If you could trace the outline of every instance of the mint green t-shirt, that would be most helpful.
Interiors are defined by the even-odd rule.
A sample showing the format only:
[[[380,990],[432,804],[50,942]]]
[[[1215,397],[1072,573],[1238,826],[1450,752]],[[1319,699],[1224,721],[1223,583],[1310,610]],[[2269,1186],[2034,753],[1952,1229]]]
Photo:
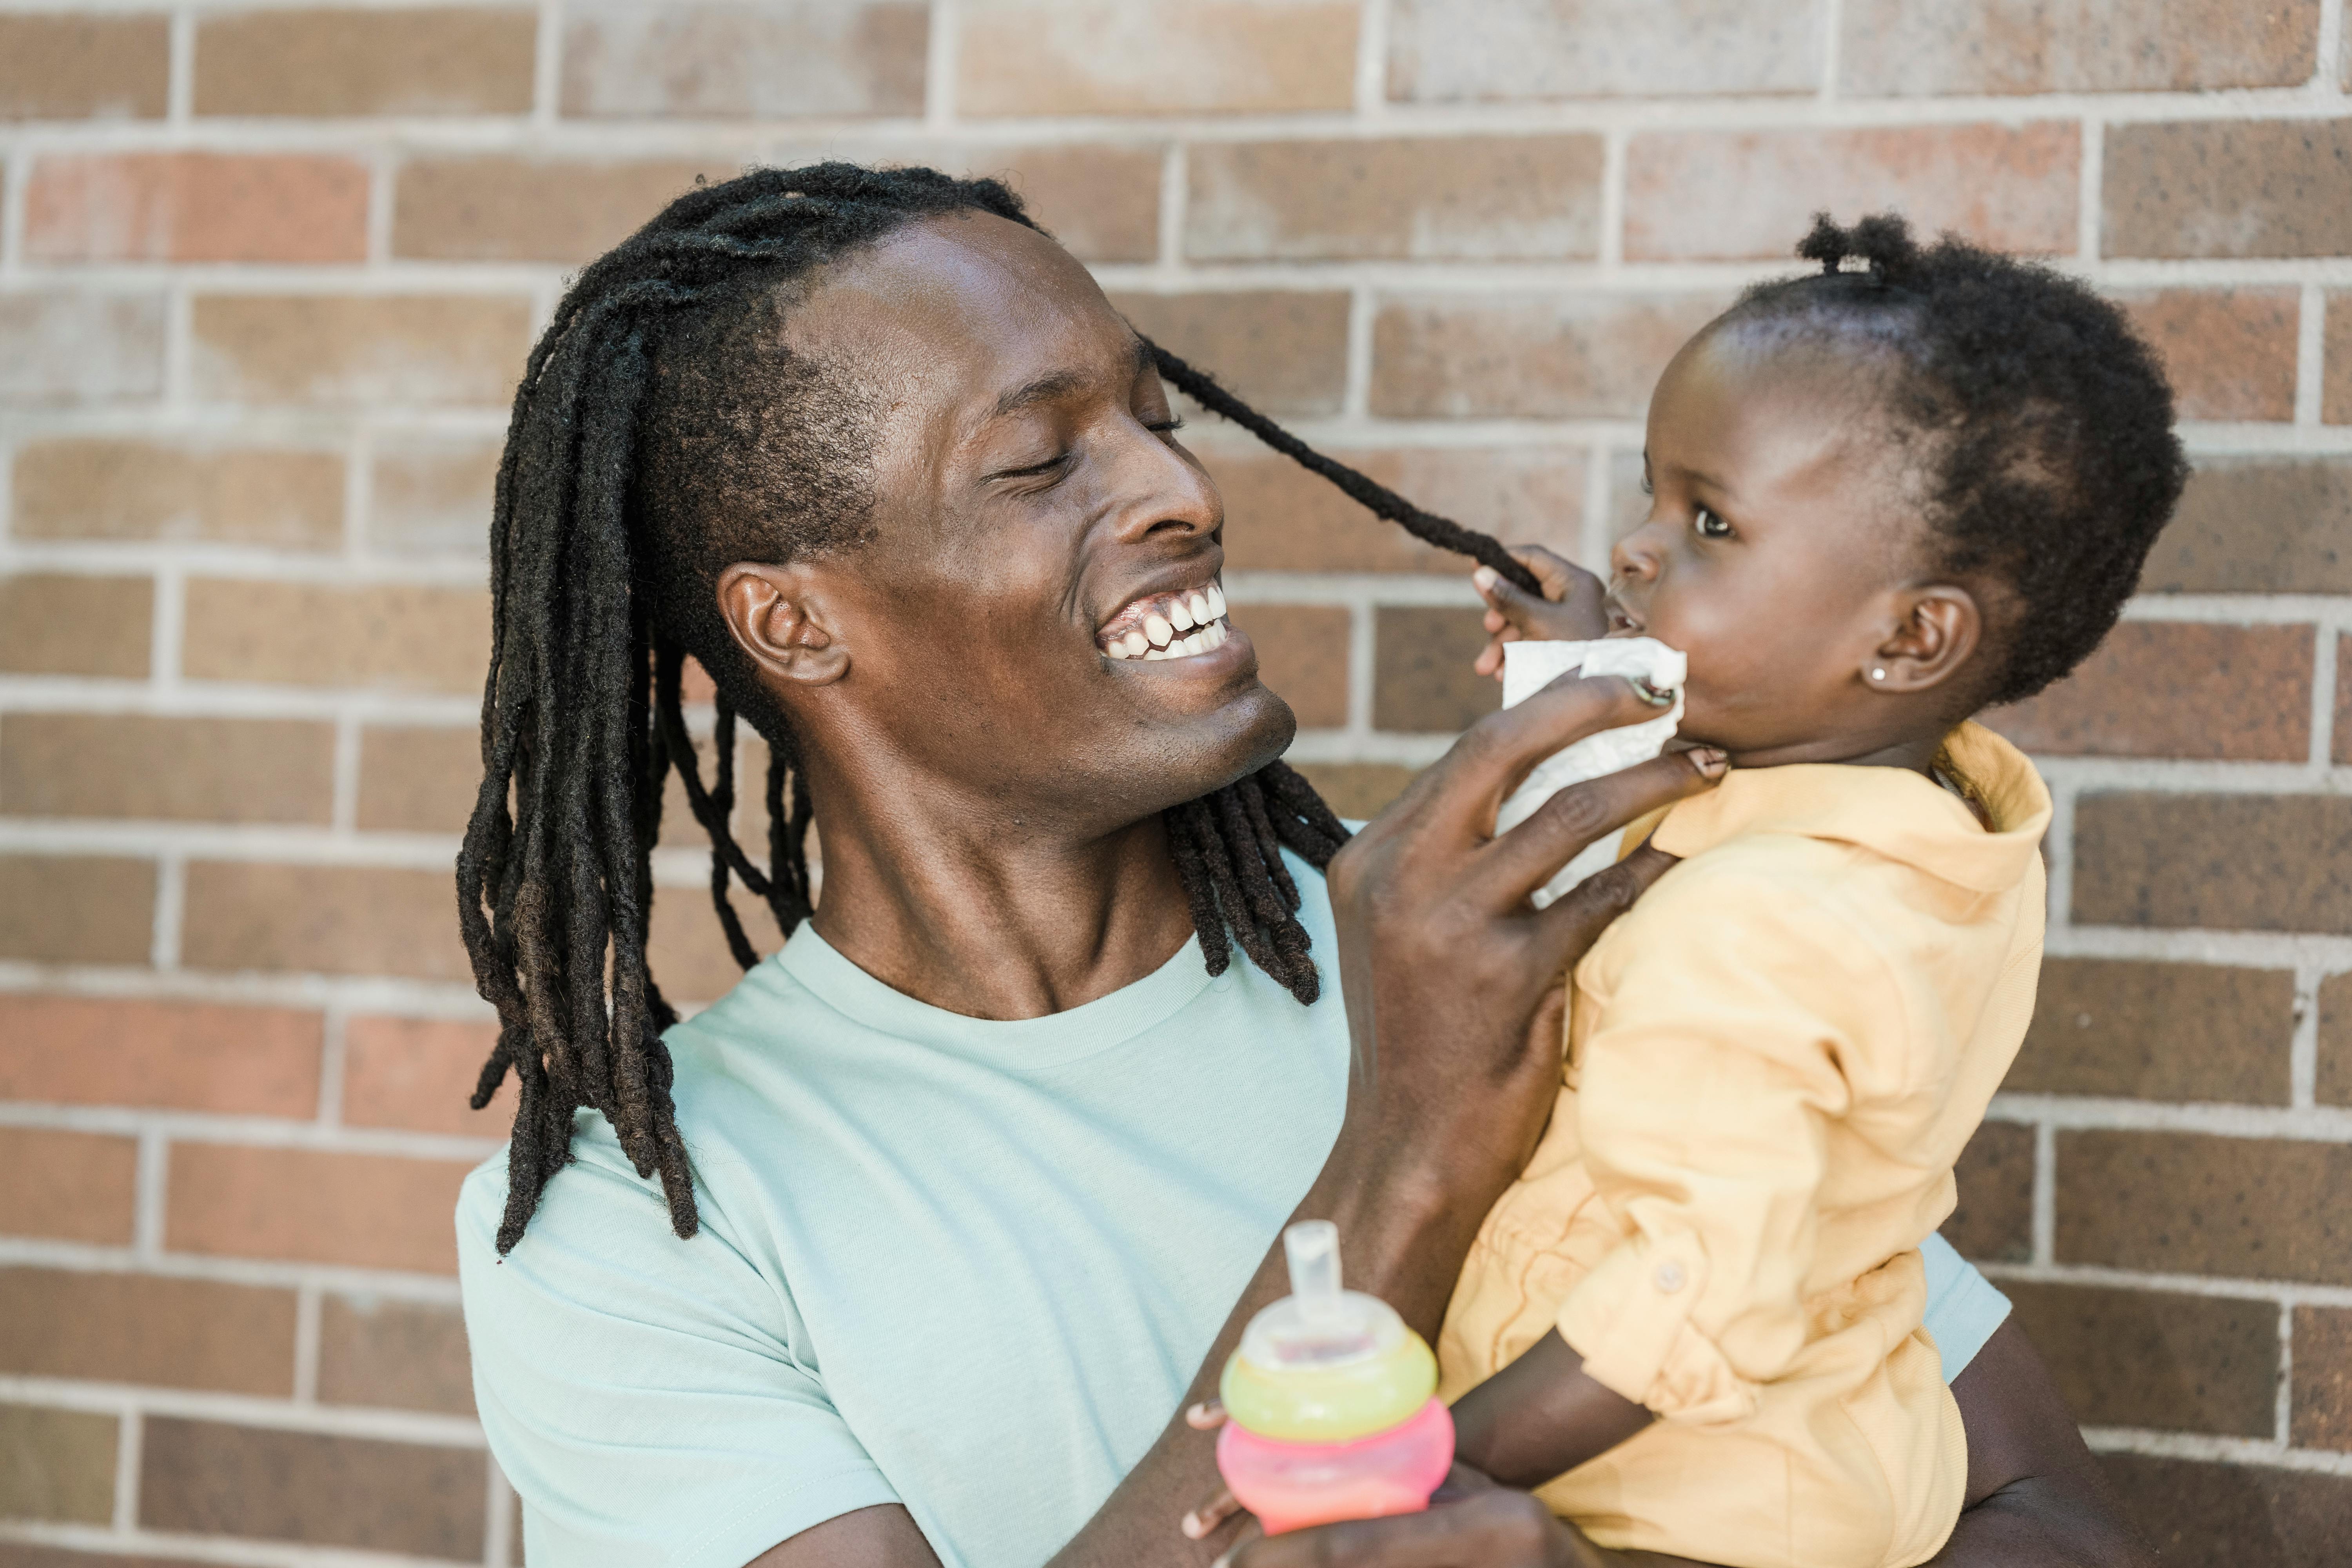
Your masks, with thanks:
[[[492,1247],[507,1183],[503,1155],[472,1173],[457,1212],[461,1276],[479,1411],[492,1450],[523,1500],[526,1558],[536,1568],[739,1568],[774,1543],[852,1509],[903,1502],[949,1568],[1019,1568],[1044,1561],[1087,1520],[1171,1416],[1226,1314],[1322,1163],[1341,1121],[1349,1049],[1323,879],[1292,860],[1316,953],[1325,967],[1324,999],[1307,1008],[1244,959],[1213,981],[1195,942],[1136,984],[1068,1012],[1022,1022],[979,1021],[925,1005],[877,982],[806,928],[710,1009],[669,1031],[678,1120],[694,1161],[702,1230],[678,1241],[654,1184],[634,1174],[601,1115],[580,1114],[573,1164],[554,1179],[521,1243],[501,1262]],[[1955,1373],[2002,1320],[2007,1301],[1938,1242],[1928,1249],[1929,1325]]]

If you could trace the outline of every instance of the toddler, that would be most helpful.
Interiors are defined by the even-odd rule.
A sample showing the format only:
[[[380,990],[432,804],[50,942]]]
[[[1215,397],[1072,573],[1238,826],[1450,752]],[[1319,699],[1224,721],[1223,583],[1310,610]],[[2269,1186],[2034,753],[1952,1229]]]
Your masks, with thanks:
[[[2023,755],[1968,716],[2035,693],[2075,667],[2113,626],[2185,480],[2166,380],[2118,310],[2075,280],[1948,238],[1923,251],[1892,216],[1842,230],[1822,218],[1800,249],[1822,272],[1755,288],[1682,349],[1655,390],[1643,454],[1649,517],[1616,544],[1605,603],[1554,558],[1533,562],[1569,602],[1543,605],[1480,573],[1497,639],[1651,637],[1688,657],[1682,740],[1729,753],[1723,784],[1626,834],[1681,858],[1573,970],[1563,1088],[1536,1158],[1487,1218],[1457,1285],[1437,1347],[1466,1463],[1539,1493],[1599,1542],[1757,1568],[1898,1568],[1933,1556],[1958,1517],[1967,1470],[1961,1424],[1923,1323],[1922,1241],[1954,1207],[1953,1166],[2016,1052],[2031,1015],[2042,938],[2047,793]]]

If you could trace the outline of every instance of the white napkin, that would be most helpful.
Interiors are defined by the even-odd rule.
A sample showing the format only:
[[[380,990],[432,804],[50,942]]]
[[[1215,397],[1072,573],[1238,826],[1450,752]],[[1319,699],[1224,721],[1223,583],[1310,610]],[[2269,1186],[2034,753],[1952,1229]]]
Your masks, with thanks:
[[[1687,673],[1686,655],[1650,637],[1567,641],[1516,641],[1504,645],[1503,705],[1513,707],[1571,669],[1587,676],[1617,675],[1642,679],[1654,689],[1674,690],[1674,705],[1656,718],[1590,735],[1538,763],[1497,811],[1496,836],[1528,818],[1541,804],[1562,788],[1630,767],[1657,756],[1675,732],[1685,710],[1682,690]],[[1579,854],[1560,873],[1530,896],[1537,908],[1544,908],[1590,875],[1615,863],[1621,835],[1612,833]]]

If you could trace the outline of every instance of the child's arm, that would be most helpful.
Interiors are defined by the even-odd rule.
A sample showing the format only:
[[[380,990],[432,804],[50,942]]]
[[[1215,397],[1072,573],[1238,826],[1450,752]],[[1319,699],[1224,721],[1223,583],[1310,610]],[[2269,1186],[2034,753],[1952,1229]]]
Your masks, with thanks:
[[[1544,1334],[1528,1351],[1454,1405],[1457,1459],[1509,1487],[1533,1489],[1639,1433],[1654,1420],[1653,1412],[1599,1384],[1582,1371],[1582,1358],[1563,1342],[1556,1329]]]

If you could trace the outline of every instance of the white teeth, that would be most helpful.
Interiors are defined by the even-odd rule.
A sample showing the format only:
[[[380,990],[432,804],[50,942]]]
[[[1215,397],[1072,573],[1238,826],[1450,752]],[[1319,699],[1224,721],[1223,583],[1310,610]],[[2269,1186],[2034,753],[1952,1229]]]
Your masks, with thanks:
[[[1173,628],[1168,620],[1156,614],[1151,614],[1145,618],[1143,629],[1150,644],[1156,647],[1166,647],[1173,636]]]
[[[1150,643],[1140,631],[1130,630],[1122,640],[1125,656],[1131,658],[1143,657],[1150,647]]]
[[[1222,619],[1227,613],[1227,605],[1220,586],[1213,582],[1205,590],[1211,618]]]
[[[1199,592],[1193,592],[1184,602],[1196,624],[1205,625],[1215,618],[1215,613],[1205,595]]]
[[[1212,623],[1207,629],[1208,635],[1208,647],[1213,648],[1222,646],[1227,639],[1228,633],[1224,625],[1220,621]]]
[[[1197,632],[1183,639],[1179,645],[1187,655],[1197,655],[1204,650],[1203,637]]]
[[[1194,615],[1181,596],[1172,600],[1170,607],[1169,617],[1175,630],[1179,632],[1188,631],[1196,626],[1203,617]]]

